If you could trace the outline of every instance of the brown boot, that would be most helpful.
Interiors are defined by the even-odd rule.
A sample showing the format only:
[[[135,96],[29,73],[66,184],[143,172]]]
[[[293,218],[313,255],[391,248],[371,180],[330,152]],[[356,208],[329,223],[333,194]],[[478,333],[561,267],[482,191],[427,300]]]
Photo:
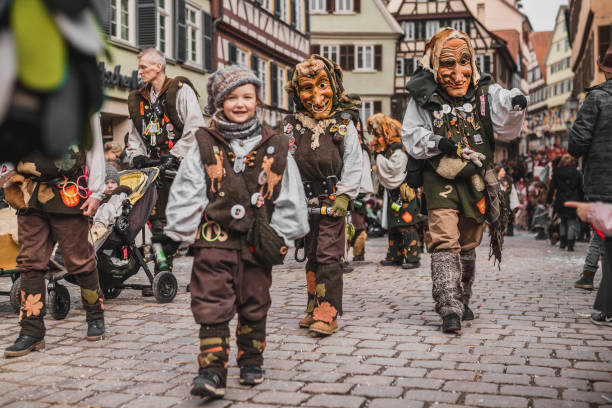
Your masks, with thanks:
[[[316,321],[309,327],[309,331],[324,335],[330,335],[338,331],[338,322],[334,319],[331,323],[327,323],[322,321]]]
[[[315,321],[312,315],[308,313],[308,314],[299,321],[299,327],[302,328],[309,328]]]

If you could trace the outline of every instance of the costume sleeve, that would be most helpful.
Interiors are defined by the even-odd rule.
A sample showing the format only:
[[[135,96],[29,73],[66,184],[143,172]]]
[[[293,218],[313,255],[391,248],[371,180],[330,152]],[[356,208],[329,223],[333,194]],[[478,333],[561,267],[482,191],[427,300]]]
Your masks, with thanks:
[[[379,154],[376,159],[377,173],[381,184],[386,188],[391,190],[399,187],[404,181],[406,177],[406,168],[408,160],[407,154],[401,150],[397,149],[393,153],[388,159],[383,154]]]
[[[350,199],[355,199],[359,192],[359,188],[361,184],[362,172],[363,171],[362,164],[363,158],[356,128],[351,121],[348,126],[348,130],[347,134],[344,138],[344,145],[343,166],[340,179],[335,190],[337,195],[343,194],[347,195]]]
[[[130,119],[130,123],[128,139],[128,145],[125,150],[128,160],[129,164],[131,165],[134,157],[141,155],[148,156],[147,149],[137,129],[134,125],[133,120]]]
[[[568,147],[569,154],[577,158],[583,156],[589,151],[592,141],[593,134],[599,117],[600,109],[597,99],[597,92],[591,90],[587,95],[577,115],[576,121],[570,131]]]
[[[181,163],[170,190],[166,211],[167,224],[163,232],[175,241],[189,245],[194,244],[203,212],[208,204],[206,181],[204,167],[201,161],[198,145],[194,144]]]
[[[505,141],[510,141],[520,136],[520,133],[525,115],[526,110],[518,111],[514,110],[511,102],[512,98],[518,95],[522,95],[521,91],[516,88],[509,90],[503,88],[498,84],[493,84],[489,88],[488,95],[489,104],[491,112],[490,113],[494,131],[498,134],[500,140]]]
[[[179,118],[183,124],[183,132],[181,137],[172,148],[171,153],[180,158],[184,157],[195,143],[195,131],[200,127],[205,127],[204,118],[195,92],[189,85],[184,85],[177,91],[177,101],[176,101]]]
[[[288,246],[290,240],[294,240],[305,236],[309,230],[308,215],[305,195],[299,171],[292,155],[288,153],[287,163],[281,183],[281,189],[279,195],[274,203],[275,206],[272,215],[270,225],[285,241]]]
[[[592,223],[594,227],[603,232],[607,237],[612,236],[612,205],[598,202],[591,205],[587,217],[588,217],[588,221]]]
[[[433,126],[428,113],[416,104],[412,97],[408,104],[402,126],[402,140],[407,150],[408,154],[417,159],[425,159],[436,156],[440,153],[437,146],[441,136],[437,135],[433,132]]]
[[[88,183],[88,187],[91,193],[91,197],[101,201],[104,197],[105,181],[105,168],[104,151],[102,139],[102,133],[99,113],[95,113],[90,120],[93,139],[93,143],[91,148],[86,155],[86,163],[89,170]]]
[[[364,149],[362,149],[362,174],[361,183],[359,191],[360,194],[373,194],[375,190],[374,189],[372,173],[370,157],[369,153]]]

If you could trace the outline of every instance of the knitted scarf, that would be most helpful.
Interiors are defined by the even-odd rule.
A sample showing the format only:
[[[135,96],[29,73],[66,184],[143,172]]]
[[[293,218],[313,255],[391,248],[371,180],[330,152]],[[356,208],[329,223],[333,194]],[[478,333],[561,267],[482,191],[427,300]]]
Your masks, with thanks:
[[[242,139],[261,132],[261,125],[256,113],[248,120],[242,123],[237,123],[230,121],[222,110],[217,110],[214,114],[212,119],[215,129],[225,138],[229,140],[236,139]]]

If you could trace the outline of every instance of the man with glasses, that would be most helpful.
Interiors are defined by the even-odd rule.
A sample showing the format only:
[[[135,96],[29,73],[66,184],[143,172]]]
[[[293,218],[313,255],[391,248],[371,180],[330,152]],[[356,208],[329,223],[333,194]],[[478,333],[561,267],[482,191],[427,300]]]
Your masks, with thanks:
[[[142,51],[138,56],[138,74],[146,86],[129,94],[128,103],[131,121],[126,153],[132,165],[136,168],[144,168],[149,160],[158,160],[168,168],[176,167],[195,142],[194,134],[196,129],[205,126],[197,95],[191,82],[185,77],[170,78],[165,74],[166,63],[164,55],[158,50],[150,48]],[[153,236],[162,236],[165,222],[165,209],[172,180],[162,174],[157,203],[150,219]]]

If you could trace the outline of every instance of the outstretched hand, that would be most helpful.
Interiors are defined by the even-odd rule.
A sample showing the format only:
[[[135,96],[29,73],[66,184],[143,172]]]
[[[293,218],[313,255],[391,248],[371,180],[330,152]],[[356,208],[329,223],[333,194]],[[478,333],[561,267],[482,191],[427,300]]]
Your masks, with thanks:
[[[83,216],[84,215],[88,217],[94,216],[99,206],[100,202],[101,201],[97,199],[90,196],[80,208],[83,212]]]
[[[567,201],[563,204],[567,207],[574,208],[576,209],[577,216],[582,220],[580,221],[587,222],[588,220],[588,213],[592,204],[592,203],[579,202],[575,201]]]

